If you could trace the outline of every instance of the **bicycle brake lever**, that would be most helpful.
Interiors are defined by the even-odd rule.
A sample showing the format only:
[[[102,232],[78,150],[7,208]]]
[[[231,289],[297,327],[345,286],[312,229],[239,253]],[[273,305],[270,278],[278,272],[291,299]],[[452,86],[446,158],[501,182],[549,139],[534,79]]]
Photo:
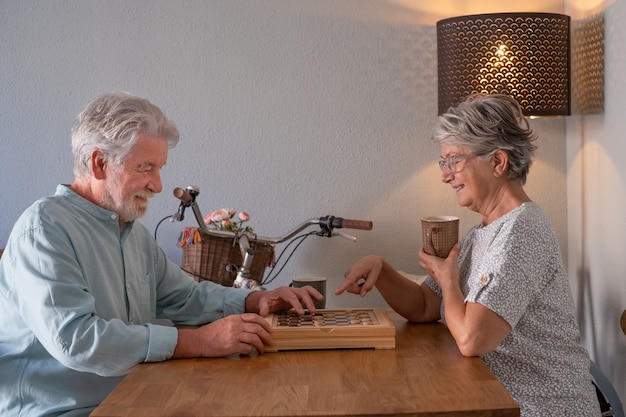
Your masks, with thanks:
[[[358,239],[354,236],[350,235],[340,232],[333,231],[332,234],[332,236],[337,236],[353,241],[351,242],[356,242],[357,240]]]

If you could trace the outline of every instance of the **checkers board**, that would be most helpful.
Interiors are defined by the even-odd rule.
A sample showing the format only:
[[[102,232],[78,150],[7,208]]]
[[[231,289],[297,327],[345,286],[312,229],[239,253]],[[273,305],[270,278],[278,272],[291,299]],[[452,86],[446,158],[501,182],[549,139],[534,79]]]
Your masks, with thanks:
[[[299,315],[293,310],[271,314],[266,317],[272,328],[273,345],[266,347],[265,352],[275,352],[281,350],[321,349],[358,348],[395,349],[395,327],[389,318],[386,311],[380,308],[356,308],[354,309],[325,309],[317,310],[315,314],[311,314],[307,311],[304,315]]]

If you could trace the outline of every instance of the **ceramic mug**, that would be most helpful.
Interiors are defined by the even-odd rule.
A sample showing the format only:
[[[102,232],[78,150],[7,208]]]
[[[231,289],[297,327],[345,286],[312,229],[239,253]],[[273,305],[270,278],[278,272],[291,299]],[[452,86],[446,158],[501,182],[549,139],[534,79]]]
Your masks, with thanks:
[[[326,289],[326,285],[327,279],[323,277],[301,277],[293,279],[289,286],[291,287],[300,288],[308,285],[314,288],[324,296],[324,300],[320,301],[315,299],[313,299],[316,309],[325,309]]]
[[[435,255],[442,258],[446,258],[451,250],[458,241],[459,227],[459,218],[452,216],[430,216],[421,219],[422,227],[422,231],[423,245],[425,252],[431,255]]]

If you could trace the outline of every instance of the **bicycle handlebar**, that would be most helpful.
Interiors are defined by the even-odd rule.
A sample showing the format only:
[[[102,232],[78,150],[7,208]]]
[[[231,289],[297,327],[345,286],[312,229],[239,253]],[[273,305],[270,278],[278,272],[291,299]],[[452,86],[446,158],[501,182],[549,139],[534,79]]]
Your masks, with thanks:
[[[178,187],[173,190],[173,192],[174,196],[182,202],[185,203],[192,201],[192,195],[187,191],[179,187]]]
[[[372,230],[373,226],[373,221],[359,220],[339,218],[334,218],[333,227],[338,228],[356,229],[363,230]]]
[[[273,244],[283,243],[307,227],[316,224],[320,225],[322,231],[318,232],[317,235],[329,237],[333,236],[333,228],[340,228],[364,230],[372,230],[373,226],[373,221],[348,219],[328,215],[317,219],[313,218],[304,222],[286,234],[280,237],[265,237],[255,235],[252,240],[258,242]],[[174,196],[181,201],[177,220],[183,220],[184,207],[192,207],[193,212],[200,227],[205,233],[210,234],[227,237],[237,237],[236,233],[228,231],[210,230],[207,228],[201,215],[197,204],[194,199],[199,193],[198,187],[193,186],[189,186],[185,189],[178,187],[173,190]]]

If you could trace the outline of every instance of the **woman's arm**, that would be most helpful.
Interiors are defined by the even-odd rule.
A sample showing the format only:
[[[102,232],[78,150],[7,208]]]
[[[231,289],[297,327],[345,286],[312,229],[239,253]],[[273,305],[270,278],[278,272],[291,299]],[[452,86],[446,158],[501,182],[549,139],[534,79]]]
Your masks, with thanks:
[[[493,351],[511,331],[509,324],[500,316],[480,303],[466,302],[460,287],[459,278],[458,257],[460,250],[460,245],[456,245],[450,253],[447,259],[443,259],[426,254],[422,249],[419,254],[420,266],[426,270],[432,278],[436,280],[442,291],[446,323],[461,352],[465,356],[481,356]]]
[[[440,307],[441,299],[424,285],[420,285],[406,278],[396,270],[379,255],[370,255],[358,261],[346,272],[344,281],[334,294],[339,295],[345,291],[364,296],[375,286],[390,306],[402,316],[413,322],[431,322],[440,319]]]

